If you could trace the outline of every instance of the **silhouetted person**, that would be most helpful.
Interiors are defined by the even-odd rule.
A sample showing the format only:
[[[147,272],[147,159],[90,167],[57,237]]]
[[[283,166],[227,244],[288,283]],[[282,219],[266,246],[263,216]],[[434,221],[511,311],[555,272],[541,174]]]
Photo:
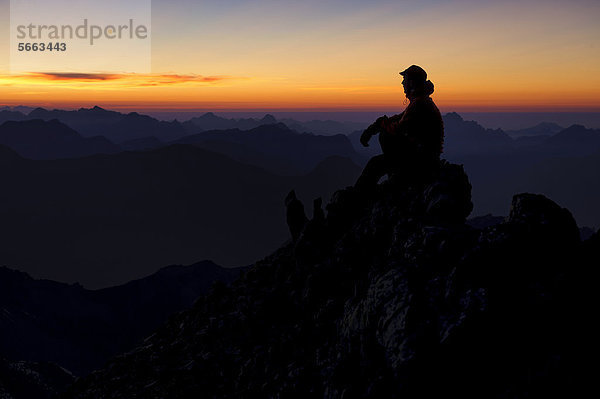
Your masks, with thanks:
[[[286,211],[286,218],[289,229],[291,234],[295,242],[302,232],[308,220],[305,214],[304,207],[301,201],[297,199],[294,189],[288,193],[285,199]]]
[[[430,97],[434,90],[434,84],[427,79],[427,74],[421,67],[413,65],[399,74],[404,78],[402,82],[405,94],[410,102],[406,108],[401,114],[390,117],[385,116],[381,117],[364,131],[360,140],[364,146],[368,146],[369,141],[372,136],[379,133],[379,141],[384,154],[373,157],[366,166],[356,184],[356,189],[372,189],[385,174],[402,174],[402,178],[409,182],[422,180],[431,176],[439,166],[439,161],[443,143],[443,121],[439,110]]]

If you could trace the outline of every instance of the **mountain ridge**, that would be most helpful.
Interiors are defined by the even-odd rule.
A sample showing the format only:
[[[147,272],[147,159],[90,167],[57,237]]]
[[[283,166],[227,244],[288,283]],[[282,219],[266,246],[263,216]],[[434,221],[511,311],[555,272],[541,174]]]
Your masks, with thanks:
[[[0,173],[7,195],[0,196],[0,216],[4,227],[0,232],[0,257],[5,265],[13,265],[36,276],[67,282],[78,281],[89,287],[100,287],[131,280],[166,264],[189,264],[198,259],[209,258],[224,266],[248,265],[282,243],[286,236],[285,223],[277,206],[292,187],[297,187],[301,197],[311,200],[319,196],[328,197],[338,186],[352,184],[360,172],[360,167],[345,163],[345,170],[335,175],[306,175],[282,177],[260,168],[240,163],[223,155],[185,144],[177,144],[149,151],[125,152],[109,155],[95,155],[84,158],[43,161],[32,161],[15,156],[14,152],[0,148]]]
[[[189,266],[176,265],[165,267],[150,275],[118,286],[95,290],[87,290],[79,284],[67,284],[45,279],[34,279],[27,273],[0,266],[0,354],[15,361],[52,362],[79,375],[86,374],[99,367],[112,356],[131,349],[173,314],[190,306],[197,297],[206,292],[214,282],[231,283],[244,268],[227,269],[218,266],[210,261],[202,261]]]
[[[122,149],[103,136],[97,136],[84,138],[77,132],[55,118],[45,122],[41,119],[31,119],[22,121],[7,121],[0,125],[0,144],[5,145],[13,149],[25,158],[46,160],[51,159],[82,157],[99,153],[110,154],[118,152]]]

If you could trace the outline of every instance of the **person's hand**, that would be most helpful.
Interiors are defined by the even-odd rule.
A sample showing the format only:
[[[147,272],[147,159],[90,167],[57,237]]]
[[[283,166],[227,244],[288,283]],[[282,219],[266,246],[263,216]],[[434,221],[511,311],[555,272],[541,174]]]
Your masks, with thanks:
[[[388,119],[387,115],[383,115],[385,116],[380,117],[376,120],[375,125],[379,127],[380,128],[384,128],[385,124],[387,123]]]
[[[383,115],[385,116],[380,117],[371,125],[365,130],[361,136],[360,140],[361,144],[365,147],[369,146],[368,142],[373,135],[379,133],[379,131],[383,129],[388,119],[387,115]]]
[[[372,136],[371,131],[370,133],[369,129],[366,129],[362,134],[360,140],[361,144],[365,147],[368,147],[369,145],[368,143],[370,139]]]

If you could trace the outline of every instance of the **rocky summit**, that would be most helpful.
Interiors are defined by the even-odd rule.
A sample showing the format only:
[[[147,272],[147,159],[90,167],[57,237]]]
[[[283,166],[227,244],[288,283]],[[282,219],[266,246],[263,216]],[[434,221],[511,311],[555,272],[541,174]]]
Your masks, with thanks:
[[[360,192],[351,187],[336,193],[324,212],[316,200],[312,218],[292,217],[303,222],[293,240],[249,269],[233,285],[217,284],[188,311],[175,315],[135,350],[113,359],[105,368],[77,381],[67,394],[67,398],[527,398],[575,397],[583,387],[588,340],[584,321],[591,307],[584,281],[599,258],[598,234],[583,244],[571,213],[541,195],[521,194],[514,196],[510,213],[504,222],[479,230],[464,223],[472,208],[470,183],[461,166],[443,162],[438,174],[426,183],[406,182],[397,175],[378,185],[374,192]]]

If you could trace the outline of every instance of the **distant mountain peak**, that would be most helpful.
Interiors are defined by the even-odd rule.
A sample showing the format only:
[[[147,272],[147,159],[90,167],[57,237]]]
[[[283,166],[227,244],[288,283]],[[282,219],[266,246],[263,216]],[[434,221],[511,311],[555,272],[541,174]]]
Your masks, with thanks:
[[[50,159],[71,158],[101,153],[116,153],[120,149],[104,137],[84,138],[75,130],[55,117],[57,115],[49,114],[47,119],[40,115],[35,119],[29,119],[21,121],[8,121],[0,126],[0,143],[8,146],[25,158],[34,159]]]
[[[99,112],[109,112],[109,111],[97,105],[90,109],[89,109],[90,111]],[[86,110],[88,109],[83,109],[82,107],[82,110]]]
[[[513,130],[508,130],[506,133],[513,137],[532,136],[554,135],[565,129],[563,127],[555,123],[551,122],[542,122],[534,126],[528,128]]]
[[[552,128],[564,129],[561,126],[553,122],[542,122],[538,124],[534,127]]]
[[[579,131],[584,130],[588,130],[586,127],[580,124],[573,124],[570,126],[563,130],[566,131],[572,131],[577,130]]]
[[[269,130],[273,131],[273,130],[281,132],[295,132],[291,129],[285,124],[281,122],[276,122],[274,123],[266,123],[253,129],[248,130],[251,132],[256,131],[262,131],[263,126],[268,126]]]
[[[560,149],[560,151],[568,151],[569,148],[581,154],[586,153],[592,153],[600,149],[600,130],[590,129],[578,124],[574,124],[547,139],[545,143]]]
[[[464,121],[464,120],[461,115],[460,115],[456,112],[450,112],[444,115],[444,119],[459,121]]]
[[[262,123],[269,124],[273,124],[277,123],[277,119],[271,114],[267,114],[259,121]]]
[[[12,136],[22,136],[21,140],[25,140],[25,143],[35,141],[34,137],[40,138],[45,137],[49,139],[65,139],[82,138],[77,132],[56,118],[50,120],[34,119],[19,121],[8,121],[2,125],[0,132],[0,139],[5,140],[5,138]],[[3,144],[11,145],[11,140]],[[32,136],[25,136],[27,134]]]
[[[563,138],[580,139],[584,138],[587,139],[596,139],[600,138],[600,134],[598,130],[593,129],[589,129],[582,125],[578,124],[573,124],[555,135],[551,138],[552,140],[565,139]]]

